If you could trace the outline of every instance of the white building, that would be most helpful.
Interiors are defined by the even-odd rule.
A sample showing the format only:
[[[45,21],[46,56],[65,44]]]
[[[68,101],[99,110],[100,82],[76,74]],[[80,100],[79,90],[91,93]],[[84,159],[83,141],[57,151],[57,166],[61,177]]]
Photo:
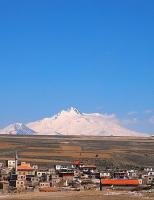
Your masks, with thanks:
[[[16,161],[14,160],[8,160],[7,163],[7,167],[11,170],[16,167]]]

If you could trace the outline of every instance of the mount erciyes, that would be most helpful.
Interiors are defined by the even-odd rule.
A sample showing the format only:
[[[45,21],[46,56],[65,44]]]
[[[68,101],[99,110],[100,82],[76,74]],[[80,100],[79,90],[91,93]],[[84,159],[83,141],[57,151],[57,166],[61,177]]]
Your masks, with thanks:
[[[32,134],[39,135],[80,135],[107,136],[147,136],[147,134],[142,134],[138,132],[132,131],[126,128],[122,127],[118,121],[114,116],[115,115],[110,115],[95,113],[88,114],[84,113],[82,113],[75,108],[71,108],[69,109],[65,111],[65,110],[50,118],[45,118],[41,120],[29,123],[30,124],[25,125],[23,124],[17,123],[10,125],[5,128],[0,130],[0,134],[7,134],[28,135],[34,135]]]

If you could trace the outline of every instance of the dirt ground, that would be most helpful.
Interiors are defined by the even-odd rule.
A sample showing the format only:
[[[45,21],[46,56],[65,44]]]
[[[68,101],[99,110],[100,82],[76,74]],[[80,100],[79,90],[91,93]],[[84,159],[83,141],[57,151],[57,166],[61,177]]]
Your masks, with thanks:
[[[105,192],[97,191],[86,191],[82,192],[65,192],[47,193],[35,193],[23,194],[15,195],[9,196],[11,195],[1,197],[0,195],[0,199],[5,200],[63,200],[61,199],[66,200],[131,200],[154,200],[154,193],[139,193],[121,192],[113,192],[103,191]]]

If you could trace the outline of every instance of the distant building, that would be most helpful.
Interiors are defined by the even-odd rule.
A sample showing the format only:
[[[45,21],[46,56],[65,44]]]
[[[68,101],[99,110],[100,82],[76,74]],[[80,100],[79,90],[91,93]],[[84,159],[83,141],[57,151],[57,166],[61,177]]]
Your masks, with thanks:
[[[15,160],[7,160],[6,162],[6,166],[11,170],[14,168],[15,170],[16,164]]]
[[[25,162],[21,162],[21,165],[18,166],[17,169],[16,173],[19,175],[35,175],[35,169],[31,167],[31,165],[30,164]]]
[[[140,185],[142,185],[142,180],[140,179],[133,180],[129,179],[101,179],[101,186],[103,187],[108,186],[112,187],[110,186],[115,187],[113,186],[118,187],[136,187]]]
[[[16,187],[17,191],[24,191],[26,188],[26,181],[24,180],[16,180]]]
[[[39,188],[43,189],[41,188],[50,188],[51,185],[50,182],[40,182],[39,187]]]

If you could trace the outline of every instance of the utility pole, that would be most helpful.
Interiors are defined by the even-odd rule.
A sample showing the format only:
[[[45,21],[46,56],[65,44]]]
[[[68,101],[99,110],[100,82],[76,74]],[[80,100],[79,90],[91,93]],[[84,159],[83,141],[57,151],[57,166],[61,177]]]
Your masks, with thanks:
[[[15,174],[17,174],[18,161],[18,155],[16,150],[15,157]]]

